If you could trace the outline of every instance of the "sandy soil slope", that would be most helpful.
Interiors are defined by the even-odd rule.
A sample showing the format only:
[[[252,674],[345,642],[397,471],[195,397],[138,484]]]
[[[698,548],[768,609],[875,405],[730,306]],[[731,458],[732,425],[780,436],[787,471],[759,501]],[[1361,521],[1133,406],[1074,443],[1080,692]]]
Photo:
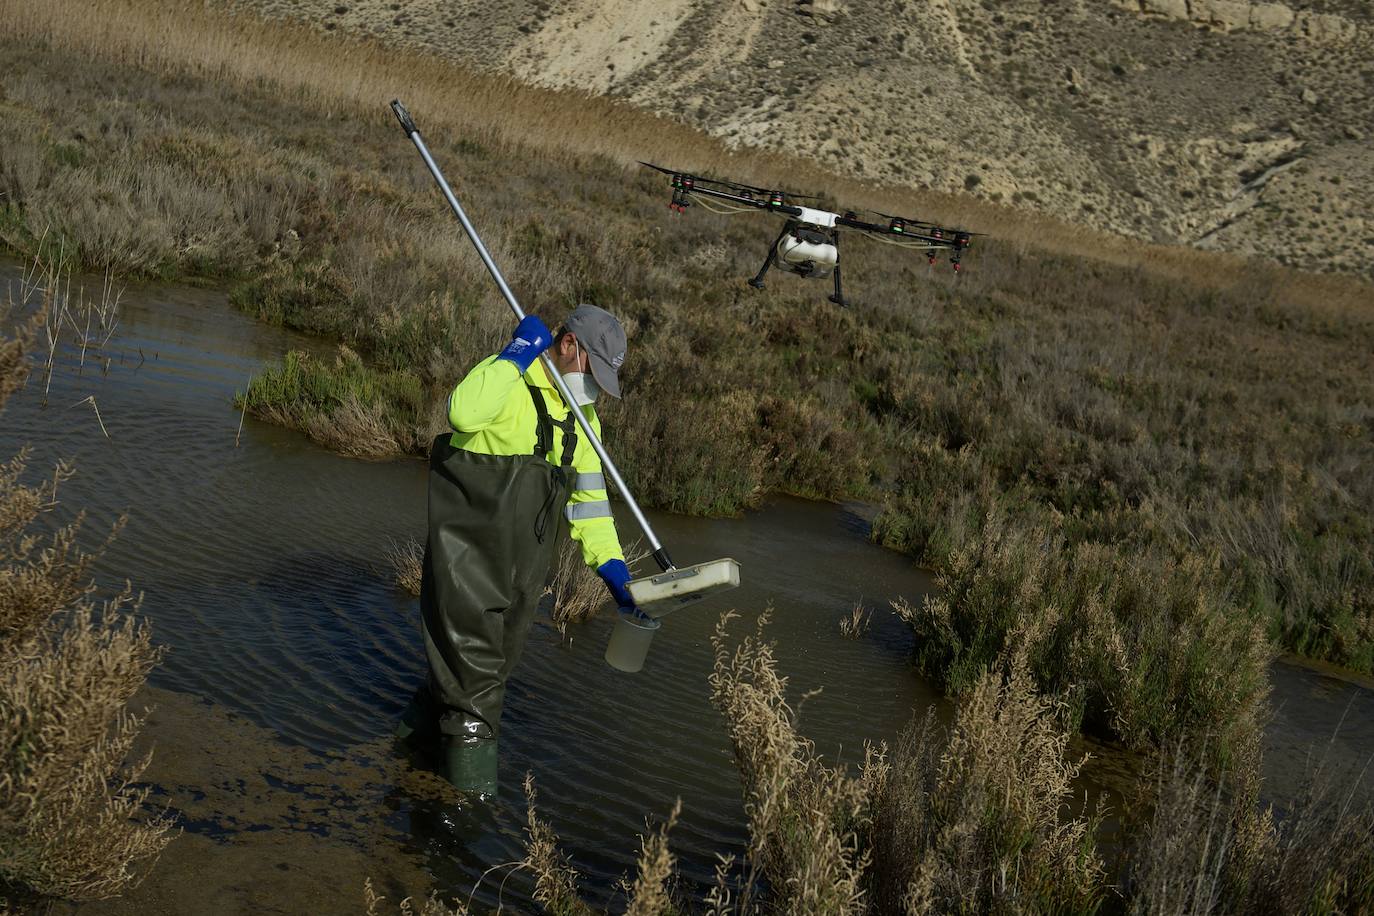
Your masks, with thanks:
[[[1079,0],[1071,2],[948,0],[595,0],[241,0],[235,4],[430,49],[540,83],[609,93],[699,126],[731,143],[765,146],[812,155],[840,173],[982,196],[1140,238],[1249,252],[1313,269],[1374,273],[1374,195],[1367,190],[1374,165],[1374,6],[1357,0],[1299,0],[1291,5],[1224,0]]]

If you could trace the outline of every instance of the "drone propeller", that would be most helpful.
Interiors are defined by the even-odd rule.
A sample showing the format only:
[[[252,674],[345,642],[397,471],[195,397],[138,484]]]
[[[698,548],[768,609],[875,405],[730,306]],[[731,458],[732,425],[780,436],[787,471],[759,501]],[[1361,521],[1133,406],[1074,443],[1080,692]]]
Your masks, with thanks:
[[[665,174],[671,175],[682,174],[673,170],[651,163],[640,160],[637,160],[638,164],[658,171]]]
[[[821,200],[819,196],[804,195],[740,183],[727,180],[706,178],[666,168],[655,164],[637,160],[639,164],[676,178],[680,177],[692,179],[693,184],[715,185],[743,193],[746,197],[756,194],[761,195],[766,199],[776,198],[780,204],[783,199],[817,201]]]
[[[884,219],[892,221],[899,221],[908,225],[932,227],[936,224],[914,218],[882,213],[875,210],[866,211],[872,213]]]
[[[782,194],[786,199],[799,200],[818,201],[822,199],[818,196],[795,194],[790,192],[780,191],[753,186],[745,184],[727,181],[718,181],[714,183],[733,188],[739,191],[748,192],[764,195]]]
[[[884,213],[874,210],[867,211],[890,221],[889,227],[890,231],[900,233],[908,226],[924,227],[921,234],[932,235],[937,238],[947,238],[956,240],[964,236],[969,240],[973,237],[985,234],[956,228],[942,227],[937,224],[913,218]],[[968,241],[963,241],[962,246],[967,247]],[[939,232],[929,231],[925,230],[939,230]]]

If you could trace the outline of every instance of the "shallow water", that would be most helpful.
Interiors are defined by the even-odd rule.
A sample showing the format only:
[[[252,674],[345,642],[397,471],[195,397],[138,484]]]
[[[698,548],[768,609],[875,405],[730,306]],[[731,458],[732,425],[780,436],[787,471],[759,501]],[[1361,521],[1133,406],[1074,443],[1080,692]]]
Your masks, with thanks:
[[[919,601],[930,580],[906,558],[870,545],[863,508],[778,499],[740,519],[705,520],[650,513],[661,538],[683,564],[729,555],[742,562],[744,583],[738,592],[667,617],[641,674],[621,675],[601,661],[610,617],[572,628],[566,641],[541,617],[510,685],[503,725],[501,798],[485,811],[463,811],[407,789],[389,733],[422,672],[416,601],[393,585],[384,554],[391,540],[423,537],[425,476],[421,461],[370,463],[336,457],[291,431],[240,418],[230,400],[256,368],[292,347],[323,348],[290,332],[264,327],[229,309],[222,294],[159,286],[124,293],[117,328],[98,362],[63,344],[46,398],[40,371],[0,417],[0,456],[28,442],[34,475],[61,458],[73,460],[79,475],[62,486],[60,514],[87,509],[92,538],[122,513],[129,523],[99,566],[101,582],[116,587],[127,577],[145,594],[142,610],[170,652],[151,680],[156,687],[206,699],[318,760],[387,766],[361,780],[388,853],[424,869],[439,888],[465,895],[489,867],[520,858],[524,812],[519,777],[530,770],[537,781],[541,807],[599,904],[613,900],[615,883],[631,869],[646,816],[662,817],[679,797],[684,811],[671,843],[689,889],[709,884],[717,853],[741,851],[746,821],[725,733],[708,700],[709,638],[723,609],[740,608],[739,634],[770,604],[779,660],[797,692],[824,687],[802,705],[802,729],[831,758],[861,760],[863,740],[892,739],[913,716],[941,703],[910,667],[911,633],[886,608],[896,595]],[[1308,750],[1328,740],[1347,707],[1345,727],[1331,751],[1338,762],[1361,762],[1374,752],[1374,691],[1336,672],[1280,663],[1275,669],[1275,717],[1266,740],[1268,791],[1281,801],[1299,789]],[[1134,757],[1093,747],[1101,757],[1083,784],[1088,791],[1123,789],[1140,771]],[[838,618],[859,600],[876,609],[871,631],[858,641],[840,637]],[[218,840],[251,827],[188,810],[187,830]],[[290,809],[303,790],[277,775],[262,790],[266,805]],[[327,816],[291,829],[302,844],[331,833]],[[183,715],[159,740],[174,744],[201,740]],[[504,891],[507,905],[529,889],[517,878]],[[494,903],[495,880],[487,878],[478,897]],[[0,264],[0,277],[13,282],[19,268]],[[620,518],[622,537],[633,539],[633,522]],[[277,867],[265,853],[257,866]]]

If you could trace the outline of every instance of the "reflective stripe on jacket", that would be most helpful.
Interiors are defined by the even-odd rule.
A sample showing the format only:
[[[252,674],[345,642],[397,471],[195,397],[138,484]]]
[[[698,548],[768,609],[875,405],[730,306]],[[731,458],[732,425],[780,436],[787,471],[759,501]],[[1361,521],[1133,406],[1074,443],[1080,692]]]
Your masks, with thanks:
[[[553,420],[562,420],[570,414],[539,360],[534,361],[522,379],[515,363],[492,356],[477,364],[455,388],[448,401],[448,421],[455,431],[450,441],[454,447],[481,454],[500,455],[529,454],[535,446],[537,415],[532,401],[523,389],[526,382],[539,390]],[[584,561],[594,569],[611,559],[624,559],[612,516],[600,460],[579,428],[573,464],[576,475],[566,510],[570,536],[580,544]],[[562,462],[562,438],[556,429],[549,460],[556,465]],[[601,436],[600,422],[593,406],[582,408],[596,435]]]

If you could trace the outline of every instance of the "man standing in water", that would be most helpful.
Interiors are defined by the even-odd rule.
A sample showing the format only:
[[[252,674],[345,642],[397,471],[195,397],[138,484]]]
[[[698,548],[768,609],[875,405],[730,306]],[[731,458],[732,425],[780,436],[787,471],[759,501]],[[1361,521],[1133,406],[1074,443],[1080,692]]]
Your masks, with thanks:
[[[442,772],[458,788],[487,795],[496,791],[497,740],[507,678],[518,660],[544,586],[564,517],[586,563],[597,571],[621,608],[634,608],[626,586],[630,578],[615,529],[599,457],[580,437],[574,417],[538,358],[545,350],[598,437],[601,425],[592,405],[600,390],[619,399],[618,371],[625,357],[626,335],[615,317],[595,305],[580,305],[569,315],[556,339],[537,316],[525,316],[505,350],[478,363],[450,394],[448,417],[454,432],[436,438],[430,455],[428,526],[421,595],[424,640],[429,669],[427,681],[403,717],[400,736],[437,734]]]

